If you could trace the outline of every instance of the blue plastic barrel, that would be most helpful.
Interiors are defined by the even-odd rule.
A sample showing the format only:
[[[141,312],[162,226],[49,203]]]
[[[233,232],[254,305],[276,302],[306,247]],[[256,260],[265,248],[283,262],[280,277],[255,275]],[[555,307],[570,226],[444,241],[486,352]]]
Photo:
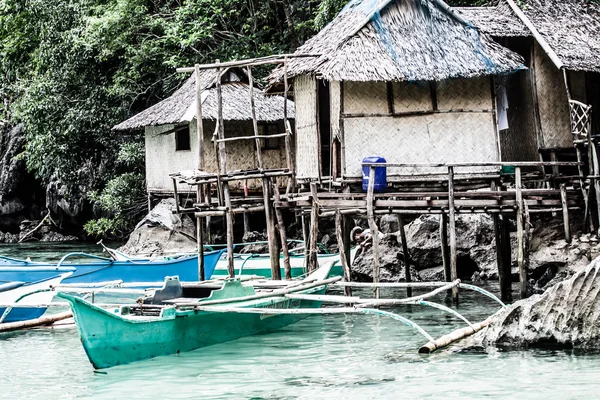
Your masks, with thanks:
[[[363,164],[381,163],[385,164],[386,162],[385,158],[378,156],[371,156],[363,159],[362,174],[362,188],[364,192],[368,192],[369,179],[370,167]],[[385,192],[387,185],[387,169],[385,165],[380,167],[375,167],[374,192],[379,192],[377,193]]]

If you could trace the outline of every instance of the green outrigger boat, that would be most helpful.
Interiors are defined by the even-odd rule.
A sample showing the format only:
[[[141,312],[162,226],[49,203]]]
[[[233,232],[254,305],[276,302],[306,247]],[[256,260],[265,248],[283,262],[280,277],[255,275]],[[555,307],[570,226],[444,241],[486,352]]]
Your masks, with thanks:
[[[159,299],[148,304],[130,305],[111,310],[103,309],[77,297],[63,293],[57,294],[70,303],[83,346],[90,361],[96,369],[107,368],[164,355],[174,354],[234,340],[246,336],[276,330],[305,318],[307,314],[269,314],[268,309],[286,309],[317,308],[322,305],[318,298],[305,299],[291,298],[295,295],[321,295],[325,293],[328,284],[337,281],[340,277],[327,279],[331,263],[320,268],[302,281],[274,281],[271,287],[254,288],[251,283],[245,284],[238,278],[225,280],[221,288],[208,290],[208,298],[180,298],[181,291],[177,292],[174,299],[155,294]],[[176,286],[180,289],[178,278],[167,278],[166,286]],[[207,289],[202,286],[195,294],[207,295]]]

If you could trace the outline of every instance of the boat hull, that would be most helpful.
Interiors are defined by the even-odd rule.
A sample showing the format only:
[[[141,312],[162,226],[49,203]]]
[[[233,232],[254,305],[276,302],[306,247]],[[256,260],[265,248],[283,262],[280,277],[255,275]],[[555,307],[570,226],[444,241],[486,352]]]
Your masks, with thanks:
[[[51,302],[56,292],[48,290],[60,284],[70,273],[66,273],[59,276],[55,276],[45,280],[20,286],[10,290],[0,292],[0,319],[3,315],[7,308],[1,306],[10,305],[17,303],[21,307],[12,308],[8,314],[4,317],[3,323],[23,321],[41,317],[47,311],[47,306],[42,306]]]
[[[125,283],[135,283],[139,282],[156,283],[159,287],[167,276],[179,276],[180,281],[198,281],[198,257],[194,255],[172,260],[153,261],[149,260],[113,261],[100,261],[76,263],[70,262],[61,264],[65,267],[76,267],[75,273],[63,282],[67,284],[89,284],[119,280]],[[56,268],[56,264],[31,262],[23,261],[19,266],[31,268],[31,273],[36,275],[34,280],[27,270],[16,273],[5,274],[1,270],[11,268],[8,266],[0,267],[0,281],[19,281],[30,282],[35,280],[44,279],[57,273],[52,268]],[[205,252],[204,260],[205,264],[205,274],[210,277],[223,251]]]
[[[80,299],[62,294],[58,295],[70,301],[77,327],[86,353],[93,366],[98,369],[107,368],[164,355],[175,354],[230,341],[250,335],[276,330],[306,318],[306,315],[291,315],[237,314],[199,311],[179,312],[173,318],[125,319],[120,316],[92,305]],[[321,302],[310,300],[293,300],[281,298],[277,301],[263,302],[245,302],[245,307],[286,308],[311,308],[320,307]],[[322,286],[305,293],[323,294],[326,288]]]

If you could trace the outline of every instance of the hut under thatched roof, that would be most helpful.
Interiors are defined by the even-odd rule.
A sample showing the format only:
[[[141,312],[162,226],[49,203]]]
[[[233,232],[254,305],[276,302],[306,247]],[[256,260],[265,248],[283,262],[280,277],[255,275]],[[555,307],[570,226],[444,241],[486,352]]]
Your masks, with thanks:
[[[155,194],[172,192],[173,184],[169,174],[196,168],[198,164],[198,155],[195,112],[196,106],[196,88],[194,73],[169,97],[114,127],[115,130],[124,130],[145,129],[147,192]],[[225,137],[249,136],[254,134],[247,76],[241,69],[233,69],[222,76],[222,101]],[[205,148],[205,161],[206,171],[214,173],[218,171],[214,148],[211,144],[216,126],[218,100],[216,90],[217,70],[201,70],[203,120]],[[254,87],[254,101],[259,130],[261,135],[279,134],[285,131],[283,120],[284,110],[284,101],[282,96],[267,95],[261,90]],[[227,162],[229,170],[256,168],[254,141],[235,141],[227,144]],[[279,137],[271,140],[262,140],[263,160],[266,168],[282,168],[286,167],[285,149]],[[288,118],[294,118],[294,103],[288,100]],[[250,190],[261,183],[250,182]],[[237,187],[232,183],[232,189],[241,189],[241,182]],[[187,190],[188,186],[182,186],[182,190]]]
[[[592,134],[600,134],[600,84],[600,4],[584,0],[526,0],[511,3],[506,0],[498,0],[490,7],[472,7],[457,8],[457,11],[482,31],[496,38],[499,43],[523,55],[530,70],[527,82],[518,82],[519,85],[527,84],[528,89],[533,97],[534,111],[531,117],[538,120],[530,127],[537,130],[537,146],[542,152],[573,148],[573,131],[580,129],[572,124],[578,119],[571,119],[571,112],[581,112],[585,109],[595,111],[591,113],[592,122],[590,127]],[[571,100],[582,103],[586,106],[578,105]],[[516,83],[507,82],[516,88]]]
[[[496,124],[496,107],[493,77],[512,73],[525,69],[522,57],[497,43],[474,27],[440,0],[352,0],[331,23],[297,50],[297,54],[316,54],[321,56],[290,59],[287,68],[288,76],[293,79],[296,111],[296,149],[297,178],[302,179],[316,179],[331,175],[336,179],[354,179],[361,176],[361,161],[365,156],[379,155],[394,163],[484,162],[500,161],[501,155]],[[283,68],[278,68],[270,76],[272,87],[282,81]],[[387,171],[389,175],[419,172],[423,169]]]

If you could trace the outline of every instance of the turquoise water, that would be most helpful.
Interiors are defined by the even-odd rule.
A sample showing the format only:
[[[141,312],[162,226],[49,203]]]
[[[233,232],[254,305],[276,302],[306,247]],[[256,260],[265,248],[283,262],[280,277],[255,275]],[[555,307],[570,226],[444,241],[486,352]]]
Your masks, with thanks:
[[[247,399],[310,399],[485,398],[567,399],[600,397],[600,355],[577,355],[569,352],[546,350],[502,352],[497,351],[461,353],[441,352],[430,355],[418,355],[416,349],[427,340],[400,322],[378,316],[334,315],[312,317],[274,333],[254,336],[178,355],[161,357],[95,373],[88,361],[73,326],[56,329],[41,329],[0,335],[0,399],[7,399]],[[462,325],[459,321],[438,311],[413,306],[395,310],[418,323],[435,338]],[[475,294],[463,295],[459,310],[472,321],[480,321],[497,308],[493,302]],[[404,290],[384,292],[388,296],[405,296]],[[366,297],[371,293],[365,290],[357,294]]]

